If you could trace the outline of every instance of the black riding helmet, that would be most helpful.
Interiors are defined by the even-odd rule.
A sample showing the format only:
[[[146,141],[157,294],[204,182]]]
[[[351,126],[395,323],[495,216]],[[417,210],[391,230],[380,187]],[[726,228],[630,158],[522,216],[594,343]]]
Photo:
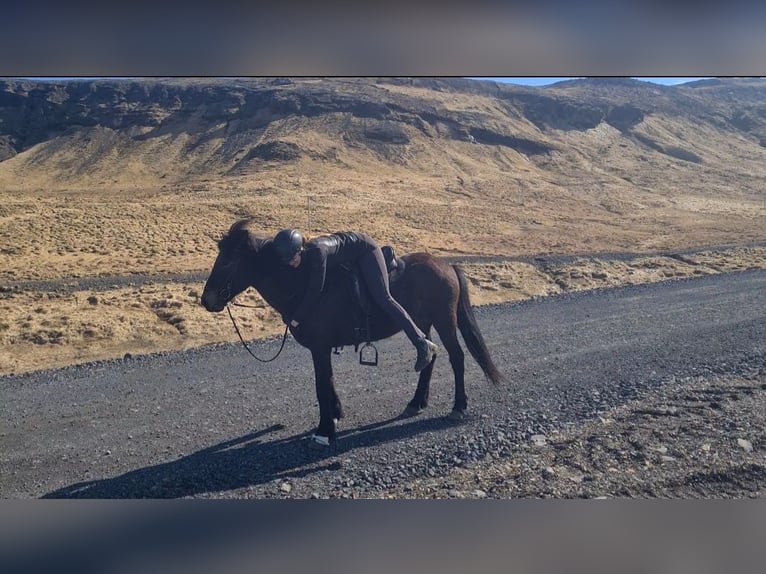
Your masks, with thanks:
[[[274,246],[280,259],[285,263],[290,261],[300,250],[303,244],[303,236],[297,229],[283,229],[277,233],[273,240]]]

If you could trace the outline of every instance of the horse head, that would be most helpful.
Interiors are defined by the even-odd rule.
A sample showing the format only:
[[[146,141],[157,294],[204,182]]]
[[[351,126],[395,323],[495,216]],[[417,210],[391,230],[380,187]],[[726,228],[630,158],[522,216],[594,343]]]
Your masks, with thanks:
[[[204,288],[201,301],[206,310],[219,313],[236,296],[251,286],[256,288],[279,270],[279,261],[269,237],[259,236],[249,229],[253,219],[242,219],[232,225],[230,229],[218,242],[218,254]]]

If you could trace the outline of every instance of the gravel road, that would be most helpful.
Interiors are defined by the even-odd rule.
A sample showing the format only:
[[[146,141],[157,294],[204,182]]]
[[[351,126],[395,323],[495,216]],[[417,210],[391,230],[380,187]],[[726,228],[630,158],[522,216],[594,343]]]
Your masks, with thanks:
[[[499,369],[508,376],[509,384],[497,388],[486,382],[472,359],[466,361],[470,417],[460,424],[446,421],[453,399],[452,373],[445,356],[436,361],[429,410],[415,418],[398,418],[415,390],[414,353],[402,333],[378,344],[380,364],[375,368],[360,365],[351,347],[335,358],[336,383],[347,417],[340,422],[337,449],[318,453],[308,448],[306,438],[318,421],[310,354],[290,339],[279,359],[269,364],[256,363],[238,345],[219,345],[181,352],[152,355],[0,378],[0,497],[18,499],[42,497],[105,498],[272,498],[378,497],[387,492],[414,492],[408,485],[489,461],[511,461],[519,446],[556,433],[574,423],[588,424],[604,413],[645,393],[675,386],[679,380],[766,372],[766,271],[751,271],[578,293],[477,308],[477,317]],[[252,344],[257,355],[270,356],[280,347],[278,338]]]

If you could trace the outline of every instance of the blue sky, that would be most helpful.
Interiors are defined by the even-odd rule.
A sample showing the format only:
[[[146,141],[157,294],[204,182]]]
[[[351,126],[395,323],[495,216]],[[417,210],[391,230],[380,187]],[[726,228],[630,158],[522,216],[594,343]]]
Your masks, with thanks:
[[[575,77],[473,77],[470,79],[483,80],[490,80],[498,82],[534,86],[548,85],[557,82],[566,80],[575,79]],[[706,79],[702,77],[633,77],[636,79],[666,85],[675,85],[698,80]]]
[[[498,82],[534,86],[542,86],[565,80],[575,79],[577,77],[469,77],[470,79],[481,80],[489,80]],[[704,79],[703,77],[634,77],[635,79],[652,82],[665,85],[674,85]],[[112,79],[126,79],[121,77],[29,77],[26,79],[37,80],[83,80]]]
[[[501,83],[540,87],[567,80],[577,79],[577,76],[570,77],[501,77],[467,77],[468,79],[493,81]],[[669,86],[677,85],[698,80],[710,78],[711,77],[632,77],[635,79],[654,83]],[[27,77],[26,79],[43,81],[66,80],[86,80],[113,79],[131,79],[128,77]]]

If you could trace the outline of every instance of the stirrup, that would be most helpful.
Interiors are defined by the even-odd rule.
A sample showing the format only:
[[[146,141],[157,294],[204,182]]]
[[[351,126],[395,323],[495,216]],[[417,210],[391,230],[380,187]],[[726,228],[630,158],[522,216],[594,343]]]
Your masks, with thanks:
[[[370,366],[378,366],[378,350],[373,344],[368,342],[364,344],[361,348],[359,352],[360,364]]]

